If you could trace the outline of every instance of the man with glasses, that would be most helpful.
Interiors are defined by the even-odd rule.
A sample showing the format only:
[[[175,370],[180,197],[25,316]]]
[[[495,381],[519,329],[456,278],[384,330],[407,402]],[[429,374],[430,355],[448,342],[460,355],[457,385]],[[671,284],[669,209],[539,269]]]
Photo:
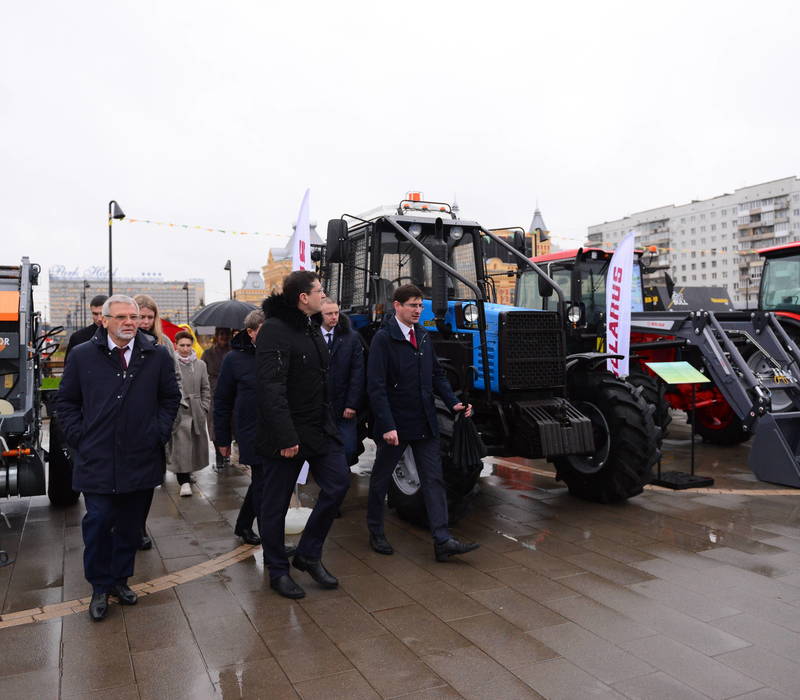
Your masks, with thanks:
[[[257,450],[263,459],[263,477],[260,528],[265,563],[269,571],[270,585],[280,595],[290,598],[303,598],[306,591],[291,578],[284,542],[285,519],[296,480],[306,460],[320,490],[317,502],[307,522],[292,562],[294,568],[306,572],[324,588],[337,588],[338,580],[326,570],[321,561],[323,544],[350,484],[350,475],[340,437],[330,409],[327,384],[329,354],[318,325],[310,318],[322,310],[325,294],[317,274],[310,271],[294,271],[283,280],[282,294],[273,294],[264,301],[263,309],[266,319],[256,339],[256,357],[258,404]]]
[[[437,561],[446,561],[452,556],[466,553],[477,548],[477,544],[463,543],[452,537],[448,528],[448,507],[442,469],[434,393],[454,412],[464,411],[467,417],[471,416],[472,406],[461,403],[454,394],[436,357],[432,343],[419,321],[423,308],[422,291],[415,286],[408,284],[396,288],[393,297],[394,313],[375,334],[370,347],[367,375],[367,390],[373,413],[373,436],[376,442],[377,450],[370,480],[367,514],[370,547],[379,554],[392,555],[394,550],[384,534],[384,504],[393,470],[407,448],[411,449],[419,476],[422,493],[434,542],[434,553]]]
[[[155,344],[138,330],[139,308],[133,299],[124,295],[113,295],[102,306],[102,326],[90,341],[75,347],[68,359],[57,398],[57,412],[67,443],[74,450],[73,490],[83,491],[86,510],[82,523],[85,575],[93,590],[89,611],[92,621],[103,620],[107,614],[109,594],[116,597],[121,605],[134,605],[138,596],[127,586],[127,579],[133,574],[135,555],[141,540],[141,528],[155,488],[162,481],[165,463],[164,447],[169,440],[181,397],[175,374],[174,362],[165,348]]]

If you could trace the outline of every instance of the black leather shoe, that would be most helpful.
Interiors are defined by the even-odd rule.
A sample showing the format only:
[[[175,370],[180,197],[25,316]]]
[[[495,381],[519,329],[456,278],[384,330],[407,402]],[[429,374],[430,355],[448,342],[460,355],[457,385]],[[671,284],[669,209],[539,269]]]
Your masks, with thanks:
[[[147,534],[143,534],[141,541],[138,548],[140,550],[148,550],[152,549],[153,544],[151,539]]]
[[[104,593],[93,593],[89,607],[89,613],[92,620],[96,622],[102,620],[106,617],[108,610],[108,594]]]
[[[292,599],[299,599],[305,597],[305,590],[293,580],[290,575],[286,574],[274,579],[270,579],[270,587],[282,596]]]
[[[309,560],[296,553],[292,562],[294,567],[301,571],[305,571],[318,583],[324,588],[333,589],[338,587],[338,579],[329,573],[322,564],[321,560]]]
[[[135,605],[138,600],[137,594],[129,587],[125,584],[117,584],[110,590],[110,594],[118,599],[121,605]]]
[[[285,555],[288,559],[289,558],[295,555],[297,548],[295,545],[287,544],[284,545]]]
[[[392,555],[394,552],[393,548],[386,538],[384,534],[378,534],[370,533],[369,538],[369,544],[373,551],[385,555]]]
[[[234,531],[236,536],[240,537],[246,545],[257,545],[261,544],[261,539],[251,527],[243,528],[236,527]]]
[[[436,561],[443,562],[447,561],[451,556],[463,554],[477,549],[480,545],[476,543],[464,543],[454,538],[452,538],[442,543],[436,543],[434,547]]]

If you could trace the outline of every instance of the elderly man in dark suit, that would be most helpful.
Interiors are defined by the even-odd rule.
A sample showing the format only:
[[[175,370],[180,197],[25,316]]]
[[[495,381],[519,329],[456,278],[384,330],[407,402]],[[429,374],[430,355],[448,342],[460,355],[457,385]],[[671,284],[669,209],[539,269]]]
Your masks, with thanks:
[[[257,451],[263,458],[264,478],[260,525],[265,562],[269,570],[270,586],[280,595],[290,598],[303,598],[306,592],[289,575],[289,564],[284,545],[285,519],[293,490],[304,461],[308,461],[311,473],[320,489],[320,494],[306,525],[292,562],[294,568],[306,572],[324,588],[336,588],[339,582],[323,565],[321,560],[323,544],[350,484],[350,475],[339,434],[330,411],[327,380],[329,354],[317,324],[310,318],[321,311],[325,293],[316,274],[309,271],[294,271],[283,280],[283,293],[270,295],[264,302],[263,309],[266,319],[256,339],[256,356],[258,391]]]
[[[121,604],[134,605],[138,598],[126,583],[133,573],[135,554],[141,540],[141,528],[155,488],[162,481],[165,464],[165,445],[169,440],[181,397],[175,374],[174,362],[166,349],[153,343],[138,328],[139,309],[133,298],[114,294],[102,306],[103,323],[91,340],[74,348],[67,362],[57,399],[57,413],[68,444],[74,451],[73,489],[83,492],[87,512],[82,521],[85,575],[93,590],[89,612],[94,621],[105,619],[109,595],[115,596]]]
[[[436,357],[432,343],[419,321],[423,306],[421,290],[413,285],[402,285],[395,290],[393,297],[394,316],[389,317],[373,338],[370,348],[367,377],[368,394],[374,417],[373,428],[377,451],[370,480],[367,514],[370,547],[379,554],[392,555],[394,550],[384,534],[384,504],[393,470],[406,449],[411,447],[420,478],[422,492],[434,542],[434,553],[437,561],[446,561],[449,557],[475,550],[478,544],[463,543],[452,537],[448,528],[448,507],[442,469],[434,393],[454,412],[465,411],[465,416],[471,416],[471,406],[460,402],[454,394]]]

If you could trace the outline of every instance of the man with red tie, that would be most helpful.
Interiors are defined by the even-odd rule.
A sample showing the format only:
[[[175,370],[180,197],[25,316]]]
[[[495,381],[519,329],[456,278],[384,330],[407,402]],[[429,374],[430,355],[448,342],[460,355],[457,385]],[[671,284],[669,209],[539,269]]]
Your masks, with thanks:
[[[466,417],[471,415],[471,406],[460,402],[454,394],[434,352],[433,344],[419,321],[423,306],[422,291],[414,285],[402,285],[395,290],[393,297],[394,316],[389,316],[375,335],[370,346],[367,376],[367,390],[374,417],[373,428],[377,451],[369,486],[367,521],[371,548],[381,554],[391,555],[394,551],[384,533],[384,504],[393,470],[407,448],[412,450],[420,480],[422,492],[434,542],[434,553],[437,561],[445,561],[454,555],[466,553],[477,548],[477,544],[463,543],[452,537],[448,528],[448,508],[442,468],[434,393],[454,412],[465,411]]]
[[[176,378],[173,358],[163,346],[155,344],[138,329],[139,309],[134,299],[124,295],[113,295],[102,305],[103,325],[89,341],[75,347],[67,360],[57,399],[57,413],[68,445],[74,450],[73,490],[83,492],[86,510],[82,523],[85,576],[93,590],[89,611],[92,620],[100,621],[107,615],[109,594],[116,597],[121,604],[134,605],[137,601],[136,593],[128,587],[127,580],[133,574],[135,554],[141,541],[141,528],[155,488],[163,478],[166,444],[169,440],[181,397]]]

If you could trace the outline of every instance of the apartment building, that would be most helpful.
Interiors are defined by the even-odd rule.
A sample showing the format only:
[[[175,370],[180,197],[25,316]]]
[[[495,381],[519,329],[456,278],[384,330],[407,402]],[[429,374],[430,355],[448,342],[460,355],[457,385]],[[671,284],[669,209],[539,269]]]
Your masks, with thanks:
[[[588,227],[587,245],[612,249],[629,230],[637,230],[637,247],[647,250],[646,256],[654,265],[668,265],[670,273],[677,284],[705,286],[725,286],[736,306],[744,307],[754,303],[757,296],[763,264],[758,249],[800,240],[800,178],[790,177],[741,188],[706,200],[694,200],[687,204],[663,206],[636,213],[614,221]]]

